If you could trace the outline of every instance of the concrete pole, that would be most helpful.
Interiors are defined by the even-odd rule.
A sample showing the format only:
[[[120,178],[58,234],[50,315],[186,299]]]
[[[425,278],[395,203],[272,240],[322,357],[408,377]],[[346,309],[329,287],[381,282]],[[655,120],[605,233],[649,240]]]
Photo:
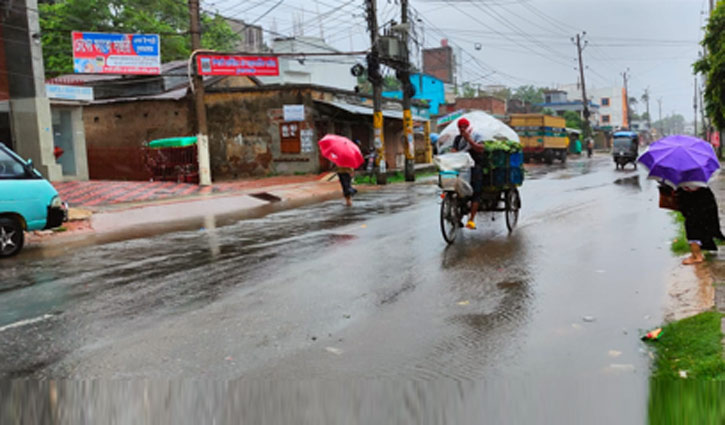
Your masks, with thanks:
[[[590,114],[588,106],[588,102],[586,92],[586,88],[582,53],[583,49],[581,43],[581,34],[576,34],[576,42],[578,57],[580,75],[582,94],[583,122],[582,137],[585,143],[588,143],[588,139],[591,135],[590,122],[589,120]]]
[[[410,91],[411,87],[410,76],[410,58],[408,46],[408,32],[404,29],[401,38],[405,54],[403,68],[400,72],[403,94],[403,121],[405,145],[405,180],[410,182],[415,181],[415,156],[413,126],[413,122],[411,108],[411,100]],[[408,0],[401,0],[401,24],[404,26],[408,21]]]
[[[373,127],[374,145],[377,151],[376,166],[376,183],[382,185],[387,184],[387,173],[385,157],[384,134],[384,123],[382,109],[382,77],[380,73],[380,65],[378,45],[378,28],[377,19],[376,0],[366,0],[368,16],[368,24],[371,40],[371,52],[368,57],[368,79],[371,83],[373,87]]]
[[[11,125],[15,151],[24,158],[32,160],[36,169],[51,181],[59,181],[63,179],[61,166],[55,162],[53,151],[54,145],[50,104],[45,92],[45,78],[37,8],[37,0],[17,0],[8,10],[5,19],[0,23],[3,27],[2,33],[6,62],[6,69],[8,81]]]
[[[198,70],[194,74],[193,80],[194,88],[194,98],[197,129],[197,142],[199,177],[199,184],[202,186],[208,186],[212,185],[208,136],[206,111],[204,99],[204,92],[203,77],[199,75]],[[190,26],[192,52],[196,51],[201,49],[201,37],[199,7],[199,0],[189,0]],[[192,61],[194,57],[194,52],[192,54]]]

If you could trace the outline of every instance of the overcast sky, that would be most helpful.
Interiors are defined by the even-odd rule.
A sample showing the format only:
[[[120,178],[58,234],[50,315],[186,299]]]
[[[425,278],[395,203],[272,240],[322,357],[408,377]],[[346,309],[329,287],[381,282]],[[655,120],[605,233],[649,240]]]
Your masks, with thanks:
[[[447,38],[456,49],[463,63],[463,80],[483,84],[502,84],[512,87],[527,84],[550,87],[577,82],[578,76],[575,47],[570,38],[585,30],[588,44],[584,52],[587,85],[597,87],[623,86],[621,73],[630,69],[630,95],[639,98],[649,86],[651,99],[650,109],[654,119],[658,117],[657,99],[662,98],[662,116],[677,112],[691,121],[694,85],[691,64],[698,57],[709,0],[410,0],[414,18],[421,18],[414,38],[428,47],[439,46],[441,38]],[[319,36],[323,33],[327,42],[341,50],[366,50],[369,44],[363,5],[365,0],[202,0],[205,9],[259,24],[267,30],[291,36],[295,22],[301,24],[306,36]],[[378,0],[378,18],[380,25],[401,15],[397,0]],[[645,110],[642,104],[637,107],[640,113]]]

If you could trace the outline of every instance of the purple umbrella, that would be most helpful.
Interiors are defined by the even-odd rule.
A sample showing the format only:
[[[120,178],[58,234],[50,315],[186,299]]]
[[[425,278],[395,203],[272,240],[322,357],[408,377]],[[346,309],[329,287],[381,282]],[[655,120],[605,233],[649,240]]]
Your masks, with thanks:
[[[712,176],[720,167],[719,162],[711,145],[703,140],[691,136],[681,135],[672,135],[659,140],[651,144],[647,150],[637,160],[649,170],[649,178],[662,181],[675,188],[684,184],[699,186],[705,186]]]

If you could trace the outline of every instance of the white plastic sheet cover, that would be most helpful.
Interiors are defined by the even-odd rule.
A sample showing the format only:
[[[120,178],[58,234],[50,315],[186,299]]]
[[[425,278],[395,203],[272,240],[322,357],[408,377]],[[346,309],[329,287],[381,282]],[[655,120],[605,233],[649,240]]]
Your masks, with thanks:
[[[463,118],[468,119],[471,124],[472,131],[480,136],[483,141],[496,140],[509,140],[521,143],[518,134],[509,126],[485,112],[481,111],[473,111],[463,115],[446,126],[446,128],[439,134],[438,145],[441,152],[452,147],[454,139],[460,133],[458,127],[458,121]]]
[[[434,162],[440,171],[457,171],[469,169],[475,165],[474,161],[467,152],[456,152],[454,153],[448,153],[440,155],[434,157]]]

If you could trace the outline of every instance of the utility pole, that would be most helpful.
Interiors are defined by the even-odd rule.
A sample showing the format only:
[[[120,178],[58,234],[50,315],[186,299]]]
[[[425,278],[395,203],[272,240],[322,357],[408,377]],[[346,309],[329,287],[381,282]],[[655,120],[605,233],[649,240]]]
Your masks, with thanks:
[[[584,32],[576,35],[575,43],[577,48],[578,59],[582,94],[583,118],[583,122],[582,137],[585,143],[591,135],[590,124],[589,120],[590,114],[586,92],[586,88],[582,53],[589,41],[584,40],[584,47],[582,47],[582,38],[586,36],[586,32]],[[574,43],[574,38],[571,39]]]
[[[663,99],[661,97],[657,99],[659,109],[659,113],[660,133],[660,137],[661,137],[665,136],[664,131],[664,124],[662,120],[662,101]]]
[[[626,113],[624,118],[626,119],[626,128],[629,129],[631,128],[631,112],[629,98],[628,88],[629,68],[621,74],[623,78],[625,103]]]
[[[206,112],[204,98],[204,91],[203,78],[196,69],[193,77],[193,81],[197,137],[198,164],[199,168],[199,184],[202,186],[209,186],[212,184],[211,177],[207,122]],[[192,62],[196,52],[201,49],[200,13],[199,12],[199,0],[189,0],[190,28],[192,52]]]
[[[378,35],[378,30],[376,0],[366,0],[367,15],[371,41],[371,51],[367,57],[367,61],[368,67],[367,71],[369,80],[373,87],[373,106],[374,110],[373,119],[374,146],[377,152],[376,161],[376,182],[381,185],[387,183],[386,166],[385,158],[383,117],[382,108],[382,76],[380,72],[380,65]]]
[[[693,122],[694,130],[694,136],[697,137],[698,133],[697,131],[698,125],[697,126],[698,116],[698,93],[697,80],[697,76],[695,76],[694,79],[694,95],[693,100],[694,118]]]
[[[405,28],[408,23],[408,0],[401,0],[401,26],[403,27],[401,39],[404,51],[403,66],[399,73],[399,77],[402,83],[403,99],[403,121],[405,144],[405,180],[410,182],[415,181],[415,154],[414,145],[413,124],[411,108],[412,86],[410,79],[410,56],[408,46],[409,42],[408,30]]]
[[[649,100],[650,102],[649,88],[645,89],[644,94],[641,98],[645,101],[646,107],[647,119],[648,131],[651,131],[651,122],[650,109],[650,105]]]

